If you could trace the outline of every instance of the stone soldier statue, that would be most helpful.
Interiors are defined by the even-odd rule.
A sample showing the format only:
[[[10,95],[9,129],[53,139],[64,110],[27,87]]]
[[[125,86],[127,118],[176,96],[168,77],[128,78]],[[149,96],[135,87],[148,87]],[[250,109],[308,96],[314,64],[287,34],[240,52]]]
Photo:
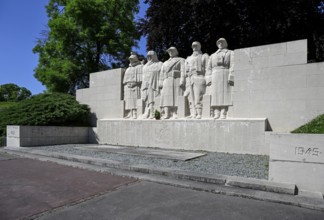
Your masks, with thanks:
[[[145,104],[145,109],[144,113],[142,117],[144,118],[148,118],[153,119],[154,117],[154,113],[155,97],[159,96],[160,94],[159,84],[160,72],[163,63],[158,60],[157,54],[153,51],[148,51],[147,56],[147,61],[148,61],[143,67],[142,81],[141,92],[141,98]]]
[[[202,54],[201,49],[201,44],[196,41],[192,43],[193,54],[186,59],[185,64],[185,75],[181,78],[180,85],[186,85],[186,89],[184,95],[188,100],[190,112],[190,116],[187,118],[194,118],[201,119],[202,115],[202,103],[203,95],[205,94],[206,86],[205,74],[207,66],[208,58],[209,58],[208,54]]]
[[[178,50],[174,47],[170,47],[167,51],[170,57],[167,61],[164,62],[161,69],[160,78],[160,87],[162,87],[161,96],[161,104],[160,104],[164,111],[164,115],[161,119],[166,119],[170,118],[171,113],[173,119],[177,119],[178,96],[183,95],[183,91],[180,87],[180,78],[184,73],[184,67],[185,59],[178,57]]]
[[[131,118],[136,119],[137,117],[137,101],[140,97],[140,89],[142,78],[142,70],[143,66],[142,65],[138,59],[137,55],[133,52],[132,52],[130,57],[129,58],[130,63],[128,68],[126,70],[123,81],[124,89],[125,110],[127,114],[126,118]]]
[[[228,45],[226,40],[224,38],[220,38],[216,43],[218,48],[218,50],[210,56],[207,66],[206,78],[207,86],[211,86],[211,106],[214,111],[214,119],[225,119],[228,111],[228,106],[232,106],[232,85],[234,85],[233,67],[233,63],[234,55],[233,51],[227,49]]]

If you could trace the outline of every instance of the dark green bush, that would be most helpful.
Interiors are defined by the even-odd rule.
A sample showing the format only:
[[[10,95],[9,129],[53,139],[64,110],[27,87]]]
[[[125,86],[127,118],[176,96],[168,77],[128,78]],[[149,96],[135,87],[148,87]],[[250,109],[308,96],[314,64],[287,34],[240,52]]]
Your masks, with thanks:
[[[88,106],[79,104],[75,99],[75,97],[70,95],[59,93],[54,93],[52,94],[42,94],[33,96],[29,99],[18,102],[14,105],[10,107],[4,108],[0,111],[0,136],[4,136],[6,132],[6,125],[29,125],[62,126],[89,126],[89,118],[90,110]]]
[[[159,111],[157,110],[155,110],[154,113],[154,117],[156,120],[160,120],[161,115]]]
[[[11,107],[17,104],[15,103],[17,102],[0,102],[0,113],[3,109]]]
[[[309,133],[320,134],[324,134],[324,114],[323,114],[321,115],[320,115],[304,125],[292,131],[291,133]]]

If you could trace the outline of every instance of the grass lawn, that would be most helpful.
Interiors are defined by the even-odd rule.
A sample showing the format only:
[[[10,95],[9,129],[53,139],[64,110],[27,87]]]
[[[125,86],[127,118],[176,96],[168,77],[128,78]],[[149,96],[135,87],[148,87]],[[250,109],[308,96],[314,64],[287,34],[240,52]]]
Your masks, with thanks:
[[[307,133],[320,134],[324,134],[324,114],[323,114],[321,115],[320,115],[304,125],[292,131],[291,133]]]

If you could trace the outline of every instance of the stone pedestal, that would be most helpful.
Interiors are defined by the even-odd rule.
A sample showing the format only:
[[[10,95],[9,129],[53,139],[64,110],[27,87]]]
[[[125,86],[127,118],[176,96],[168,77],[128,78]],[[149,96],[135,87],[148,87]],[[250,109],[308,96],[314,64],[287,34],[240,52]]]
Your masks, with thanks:
[[[268,149],[265,144],[265,137],[266,119],[234,119],[218,120],[208,119],[194,120],[190,119],[166,120],[120,120],[109,119],[98,121],[98,138],[100,144],[108,144],[125,146],[144,147],[153,147],[174,149],[197,150],[246,154],[267,155]]]
[[[324,193],[324,134],[300,134],[278,133],[272,133],[269,137],[270,154],[269,173],[269,180],[277,182],[293,182],[302,190],[315,191]]]
[[[95,142],[95,129],[87,127],[74,127],[52,126],[7,126],[7,147],[19,147],[42,146],[50,145],[67,144],[84,144],[89,143],[89,139],[91,139],[91,142]]]

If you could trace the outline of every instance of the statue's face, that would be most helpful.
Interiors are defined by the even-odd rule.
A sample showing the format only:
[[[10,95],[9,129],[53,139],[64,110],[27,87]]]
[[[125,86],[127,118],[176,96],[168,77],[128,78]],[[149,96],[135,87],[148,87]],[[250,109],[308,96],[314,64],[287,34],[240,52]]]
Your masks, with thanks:
[[[195,45],[192,46],[193,51],[200,51],[201,47],[200,46],[195,44]]]
[[[176,57],[177,56],[177,52],[174,50],[169,50],[168,53],[170,57]]]
[[[133,64],[137,62],[137,59],[131,58],[129,60],[131,64]]]
[[[223,41],[219,41],[217,45],[219,49],[224,49],[225,47],[225,43]]]
[[[147,59],[148,61],[152,61],[153,56],[151,55],[147,55]]]

